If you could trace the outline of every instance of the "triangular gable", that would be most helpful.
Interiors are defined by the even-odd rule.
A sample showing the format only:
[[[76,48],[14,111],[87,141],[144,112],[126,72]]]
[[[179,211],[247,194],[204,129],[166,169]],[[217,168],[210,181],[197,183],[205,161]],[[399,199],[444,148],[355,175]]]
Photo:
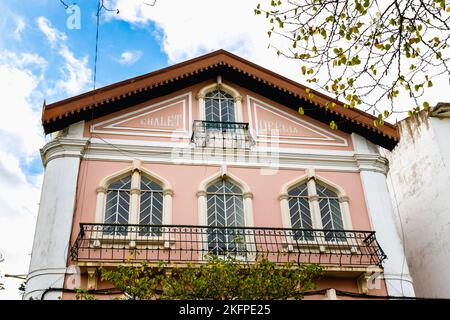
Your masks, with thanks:
[[[96,133],[125,135],[152,136],[167,137],[188,137],[191,129],[192,121],[191,93],[187,93],[176,97],[143,107],[138,109],[95,124],[91,128],[91,132]]]
[[[340,130],[349,133],[355,133],[364,137],[370,141],[392,151],[397,143],[399,137],[397,127],[386,122],[384,125],[374,126],[375,117],[356,108],[348,108],[341,102],[304,86],[242,58],[223,50],[219,50],[208,54],[140,76],[126,80],[73,97],[47,105],[44,103],[42,122],[45,133],[49,133],[64,129],[69,125],[83,120],[87,121],[128,108],[139,103],[178,91],[184,87],[201,82],[207,78],[211,79],[220,76],[224,79],[236,83],[240,83],[248,89],[276,102],[280,94],[289,98],[283,104],[290,108],[295,109],[298,104],[292,100],[302,100],[312,108],[305,108],[305,114],[314,119],[327,125],[332,121],[338,121]],[[327,107],[331,101],[335,107],[329,111]],[[310,101],[310,93],[314,93],[314,99]]]
[[[316,145],[343,146],[348,146],[347,140],[331,132],[313,124],[307,121],[266,103],[253,97],[249,96],[247,102],[250,125],[257,142],[271,142],[275,137],[281,144]]]

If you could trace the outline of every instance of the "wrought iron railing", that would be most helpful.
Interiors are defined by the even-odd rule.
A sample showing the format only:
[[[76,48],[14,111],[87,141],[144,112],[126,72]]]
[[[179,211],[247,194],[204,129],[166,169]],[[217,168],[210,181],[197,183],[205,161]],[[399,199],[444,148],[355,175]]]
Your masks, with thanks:
[[[93,224],[81,223],[79,235],[71,248],[71,256],[74,261],[125,262],[140,262],[144,261],[153,262],[182,263],[202,263],[211,255],[235,258],[237,262],[250,263],[259,257],[265,257],[271,261],[281,264],[289,262],[299,264],[315,263],[320,265],[343,266],[380,266],[386,257],[375,237],[375,232],[371,231],[302,229],[195,226],[173,225],[137,225]]]
[[[248,149],[255,144],[250,134],[248,123],[230,122],[201,121],[196,120],[193,125],[193,131],[191,141],[197,147],[210,147],[228,149]]]

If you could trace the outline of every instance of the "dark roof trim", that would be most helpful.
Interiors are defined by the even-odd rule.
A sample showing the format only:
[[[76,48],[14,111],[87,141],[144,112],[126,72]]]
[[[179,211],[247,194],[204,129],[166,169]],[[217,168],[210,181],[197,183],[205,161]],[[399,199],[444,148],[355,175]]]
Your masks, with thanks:
[[[123,81],[79,95],[44,106],[42,116],[42,121],[46,134],[63,128],[72,123],[82,120],[94,119],[132,105],[143,99],[152,99],[202,81],[210,79],[220,72],[227,72],[235,79],[237,74],[245,76],[247,83],[246,87],[251,90],[260,87],[264,87],[272,91],[272,94],[261,93],[265,96],[285,94],[307,102],[321,110],[329,116],[314,117],[324,122],[332,115],[337,116],[344,122],[349,122],[353,125],[343,126],[352,132],[356,132],[383,147],[390,149],[398,142],[398,132],[396,126],[386,123],[382,126],[374,127],[372,122],[377,118],[358,109],[345,108],[343,104],[337,100],[310,89],[314,96],[312,101],[308,98],[307,87],[228,52],[223,50],[219,50],[214,52],[143,75]],[[326,108],[327,102],[335,102],[335,108]]]

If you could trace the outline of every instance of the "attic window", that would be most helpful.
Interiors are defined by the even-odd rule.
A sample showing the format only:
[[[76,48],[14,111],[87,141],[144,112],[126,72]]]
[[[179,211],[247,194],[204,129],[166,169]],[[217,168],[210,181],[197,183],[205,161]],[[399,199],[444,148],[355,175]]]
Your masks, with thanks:
[[[234,98],[229,94],[224,91],[220,90],[215,90],[206,94],[205,99],[205,121],[224,122],[236,122],[235,111],[235,105]]]

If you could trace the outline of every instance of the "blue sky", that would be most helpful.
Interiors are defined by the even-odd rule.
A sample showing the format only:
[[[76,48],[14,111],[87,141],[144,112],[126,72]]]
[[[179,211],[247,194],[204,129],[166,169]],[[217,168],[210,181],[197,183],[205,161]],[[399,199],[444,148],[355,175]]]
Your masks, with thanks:
[[[0,274],[27,274],[39,199],[39,192],[43,177],[43,167],[40,159],[39,150],[48,138],[44,137],[39,122],[39,118],[43,101],[52,102],[92,89],[96,24],[95,14],[96,4],[93,0],[76,1],[81,10],[81,29],[67,29],[66,22],[69,15],[59,1],[31,1],[21,2],[8,0],[0,2],[0,10],[3,14],[0,20],[1,33],[0,40],[0,82],[6,85],[1,93],[9,105],[4,104],[0,106],[4,122],[0,121],[0,132],[4,138],[0,141],[0,186],[2,190],[10,190],[0,192],[0,252],[5,260],[0,265]],[[128,22],[109,18],[104,13],[100,29],[97,75],[98,86],[112,83],[166,66],[168,60],[159,43],[160,35],[154,23],[150,22],[136,27]],[[15,299],[20,298],[18,287],[21,281],[11,278],[1,277],[0,281],[6,283],[6,290],[0,292],[0,298]],[[69,90],[62,84],[66,83],[73,84],[74,90]],[[54,41],[50,40],[52,32],[57,37]],[[7,109],[18,107],[15,112]]]
[[[0,107],[0,239],[0,252],[6,260],[0,264],[0,274],[27,274],[43,176],[39,150],[50,138],[43,135],[40,119],[43,101],[52,102],[93,89],[93,79],[97,0],[76,0],[81,14],[81,28],[77,30],[67,28],[68,15],[59,0],[1,0],[0,5],[0,93],[2,100]],[[299,66],[296,61],[277,58],[273,50],[268,50],[267,25],[263,18],[254,15],[253,10],[260,0],[192,0],[188,1],[172,0],[158,0],[154,7],[145,5],[152,0],[104,0],[109,8],[118,8],[121,13],[103,12],[100,25],[97,75],[98,87],[156,70],[169,65],[222,48],[234,53],[294,80],[302,82]],[[448,82],[436,83],[429,93],[431,106],[440,101],[450,101]],[[0,277],[8,289],[0,292],[0,298],[19,299],[18,288],[20,281]],[[282,40],[271,39],[272,44],[281,47],[288,45]]]
[[[7,12],[5,33],[10,35],[2,38],[1,47],[16,52],[31,52],[45,58],[48,62],[48,68],[45,76],[46,80],[41,84],[44,88],[51,86],[51,82],[59,78],[61,59],[57,52],[51,48],[45,36],[37,26],[36,19],[40,17],[45,17],[53,28],[65,33],[69,49],[73,52],[76,57],[88,57],[87,67],[94,70],[94,54],[96,30],[96,1],[90,0],[75,1],[81,10],[81,26],[80,30],[67,28],[66,23],[70,15],[58,0],[48,1],[27,1],[25,6],[23,2],[8,0],[0,3],[1,12]],[[97,79],[102,86],[158,69],[167,65],[167,56],[162,50],[158,40],[161,35],[154,23],[149,23],[135,27],[126,21],[114,20],[105,21],[110,13],[103,11],[101,25],[99,32],[98,70]],[[127,51],[143,53],[135,63],[127,64],[119,63],[122,53]],[[25,28],[21,33],[21,41],[15,41],[13,34],[17,27],[18,16],[24,20]],[[63,91],[46,97],[49,102],[66,97]]]
[[[6,284],[6,290],[0,291],[0,298],[19,299],[18,287],[22,281],[3,277],[4,274],[27,274],[43,176],[43,170],[39,150],[50,138],[43,135],[40,119],[43,101],[52,102],[91,90],[93,86],[94,54],[96,29],[96,0],[81,0],[75,1],[81,12],[81,29],[70,29],[67,25],[69,14],[59,0],[29,0],[25,1],[3,0],[0,4],[0,30],[0,92],[3,102],[0,106],[0,133],[2,137],[0,145],[0,252],[5,260],[0,265],[0,281]],[[256,21],[252,11],[257,1],[230,1],[225,4],[219,1],[197,0],[190,2],[170,0],[159,1],[155,7],[147,6],[143,0],[111,0],[104,3],[110,8],[118,8],[121,13],[103,11],[100,20],[97,74],[97,87],[102,86],[159,69],[168,65],[218,49],[223,48],[270,67],[273,56],[266,48],[265,33]],[[217,15],[217,8],[221,8],[221,14]],[[64,1],[69,5],[74,2]],[[240,10],[234,10],[239,5]]]

